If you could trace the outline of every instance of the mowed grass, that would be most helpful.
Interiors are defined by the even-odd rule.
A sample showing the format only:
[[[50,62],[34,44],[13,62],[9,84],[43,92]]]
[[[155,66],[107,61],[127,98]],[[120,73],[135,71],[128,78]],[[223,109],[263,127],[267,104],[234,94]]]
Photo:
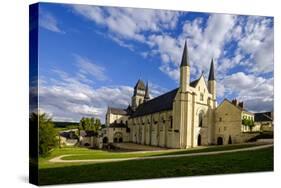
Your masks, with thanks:
[[[125,158],[146,157],[150,156],[169,155],[185,154],[192,153],[205,152],[216,151],[220,151],[236,149],[245,148],[250,147],[257,146],[257,144],[243,144],[241,145],[235,145],[217,146],[213,146],[198,148],[194,148],[183,150],[166,150],[147,152],[111,152],[98,150],[94,150],[81,154],[63,157],[61,158],[64,160],[79,160],[98,159],[108,159]]]
[[[122,180],[143,179],[158,178],[187,176],[220,174],[237,173],[249,172],[272,171],[273,169],[273,147],[251,151],[245,151],[205,156],[200,156],[173,158],[157,159],[135,160],[118,162],[89,164],[81,164],[69,166],[46,168],[39,169],[39,185],[55,184],[78,183],[87,182],[110,181]]]

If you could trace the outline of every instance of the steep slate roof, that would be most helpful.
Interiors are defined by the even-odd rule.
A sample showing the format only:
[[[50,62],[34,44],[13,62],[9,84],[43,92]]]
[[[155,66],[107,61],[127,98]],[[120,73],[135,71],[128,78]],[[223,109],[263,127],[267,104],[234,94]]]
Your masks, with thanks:
[[[145,85],[143,81],[139,79],[137,83],[134,88],[136,89],[145,90]]]
[[[139,105],[136,110],[131,116],[132,117],[136,117],[154,113],[166,110],[171,110],[173,105],[173,102],[175,98],[178,88],[175,89],[157,97]]]
[[[115,108],[111,107],[108,107],[108,111],[113,114],[118,115],[127,115],[127,111],[124,109]]]
[[[209,73],[209,78],[208,79],[209,81],[214,80],[215,80],[214,67],[213,59],[212,59]]]
[[[190,66],[188,52],[186,41],[185,40],[185,44],[183,52],[182,59],[180,67],[186,66]]]
[[[190,81],[190,86],[195,88],[200,79],[201,78],[199,78],[195,80],[191,82]]]
[[[268,115],[270,115],[270,112],[265,112],[261,113],[257,113],[253,114],[255,115],[255,121],[258,122],[268,121],[272,121],[272,118]]]
[[[131,117],[136,117],[154,113],[166,110],[171,110],[173,106],[173,102],[175,98],[177,92],[179,88],[174,89],[164,94],[150,100],[141,104],[137,107],[136,111],[132,113]],[[192,87],[196,87],[197,84],[200,79],[201,78],[198,78],[190,83],[191,88]]]
[[[148,82],[147,81],[145,92],[145,96],[143,97],[147,100],[150,99],[148,86]]]

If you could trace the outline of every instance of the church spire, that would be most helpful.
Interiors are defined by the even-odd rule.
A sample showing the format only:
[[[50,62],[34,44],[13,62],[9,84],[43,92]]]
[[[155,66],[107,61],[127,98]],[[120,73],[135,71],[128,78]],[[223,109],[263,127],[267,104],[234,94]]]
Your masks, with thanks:
[[[190,68],[189,59],[187,46],[187,42],[185,40],[185,44],[183,52],[182,59],[180,67],[187,66],[189,66]]]
[[[147,81],[145,92],[144,100],[145,102],[149,100],[150,99],[148,86],[148,82]]]
[[[209,77],[208,80],[211,81],[211,80],[215,80],[214,70],[214,66],[213,59],[212,59],[210,67]]]

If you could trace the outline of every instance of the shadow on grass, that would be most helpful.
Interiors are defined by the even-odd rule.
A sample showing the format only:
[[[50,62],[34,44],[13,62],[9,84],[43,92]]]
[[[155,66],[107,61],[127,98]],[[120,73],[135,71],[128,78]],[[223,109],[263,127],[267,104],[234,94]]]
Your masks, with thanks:
[[[178,177],[184,176],[207,175],[222,174],[237,173],[250,172],[273,171],[273,147],[270,148],[262,149],[254,151],[248,151],[215,155],[205,156],[187,157],[160,159],[137,160],[107,163],[89,164],[85,164],[78,166],[71,166],[42,169],[39,170],[39,184],[42,185],[76,183],[89,182],[112,181],[122,180],[145,179],[157,178]]]

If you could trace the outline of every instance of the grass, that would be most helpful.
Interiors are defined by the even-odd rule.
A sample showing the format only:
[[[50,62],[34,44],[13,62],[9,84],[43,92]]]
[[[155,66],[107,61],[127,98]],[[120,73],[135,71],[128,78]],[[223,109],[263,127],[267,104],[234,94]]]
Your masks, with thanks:
[[[229,150],[243,148],[257,146],[257,144],[245,144],[241,145],[234,145],[220,146],[216,146],[205,148],[196,148],[174,151],[176,150],[168,150],[149,152],[144,153],[140,152],[111,152],[96,150],[92,151],[88,153],[86,152],[80,155],[67,156],[62,158],[64,160],[74,160],[101,159],[109,159],[124,158],[145,157],[149,156],[168,155],[182,154],[193,153],[203,152],[218,151]]]
[[[219,174],[238,173],[248,172],[273,171],[273,147],[252,151],[246,151],[205,156],[184,157],[176,158],[156,159],[124,161],[120,162],[88,164],[77,164],[70,166],[60,166],[39,169],[39,185],[57,184],[76,183],[89,182],[108,181],[121,180],[142,179],[159,178],[172,177]]]
[[[154,152],[148,152],[144,153],[138,152],[113,152],[83,148],[79,147],[70,147],[58,148],[54,149],[48,157],[43,158],[39,158],[39,167],[40,169],[47,168],[58,167],[78,165],[84,164],[82,162],[80,163],[53,163],[49,162],[49,160],[55,157],[63,155],[67,155],[69,154],[74,156],[63,157],[62,159],[66,160],[87,159],[104,159],[123,158],[142,157],[160,155],[172,155],[177,154],[196,153],[201,152],[218,151],[235,149],[255,146],[258,144],[249,143],[251,144],[234,145],[218,146],[211,146],[207,148],[196,148],[174,151],[176,150],[165,150]]]

